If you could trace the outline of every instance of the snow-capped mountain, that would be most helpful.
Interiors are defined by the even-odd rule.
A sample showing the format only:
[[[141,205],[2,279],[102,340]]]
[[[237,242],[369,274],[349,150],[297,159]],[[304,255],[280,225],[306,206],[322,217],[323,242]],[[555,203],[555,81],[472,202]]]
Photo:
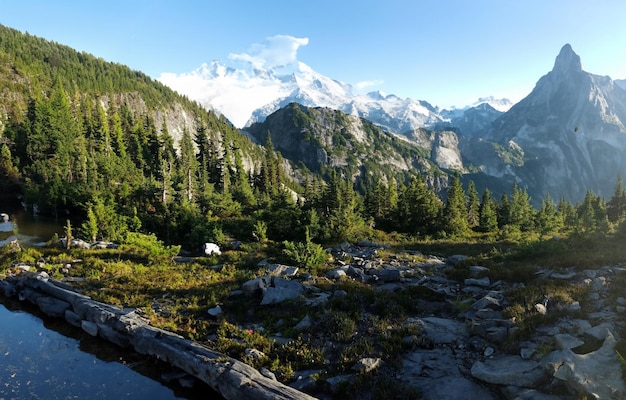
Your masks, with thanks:
[[[230,67],[217,60],[204,65],[190,73],[181,75],[163,74],[159,80],[163,83],[197,101],[205,107],[225,115],[236,127],[242,128],[264,120],[267,116],[292,102],[311,107],[327,107],[365,118],[388,131],[401,134],[418,128],[450,123],[452,116],[461,116],[466,109],[460,109],[451,111],[441,110],[425,101],[399,97],[379,92],[360,94],[350,85],[330,78],[318,73],[302,62],[295,62],[265,69],[254,68],[252,64],[240,63]],[[507,99],[499,100],[491,97],[478,100],[476,105],[486,103],[497,109],[503,109],[511,104]]]

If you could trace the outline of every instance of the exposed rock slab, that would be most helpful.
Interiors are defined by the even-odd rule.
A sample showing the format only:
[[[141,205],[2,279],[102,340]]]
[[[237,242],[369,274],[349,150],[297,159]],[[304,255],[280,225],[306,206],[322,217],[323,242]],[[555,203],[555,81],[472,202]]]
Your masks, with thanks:
[[[528,387],[532,388],[537,387],[548,379],[548,376],[543,368],[537,362],[530,360],[525,360],[518,356],[503,356],[501,357],[475,362],[471,369],[471,373],[473,377],[487,383],[500,385]]]

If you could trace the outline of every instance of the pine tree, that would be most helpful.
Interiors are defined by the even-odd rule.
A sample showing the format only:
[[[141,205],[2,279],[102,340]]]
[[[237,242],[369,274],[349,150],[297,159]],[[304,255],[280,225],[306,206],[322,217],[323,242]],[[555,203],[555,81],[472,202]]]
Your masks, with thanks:
[[[467,204],[468,224],[470,228],[478,227],[479,223],[479,212],[480,204],[477,191],[474,182],[470,181],[468,185],[467,194]]]
[[[514,182],[512,197],[510,205],[510,217],[509,224],[514,227],[518,228],[522,231],[529,231],[533,229],[534,225],[534,216],[535,212],[533,208],[528,194],[525,189],[522,189]]]
[[[198,164],[190,133],[187,129],[184,129],[181,138],[179,146],[180,150],[179,174],[182,187],[183,197],[187,202],[191,203],[195,202],[197,186]]]
[[[563,225],[560,214],[557,211],[556,207],[548,192],[542,202],[541,207],[536,217],[536,229],[543,235],[544,235],[558,231]]]
[[[463,190],[459,175],[455,174],[451,179],[448,189],[448,194],[446,204],[444,208],[442,217],[443,221],[443,229],[449,236],[461,236],[467,234],[469,230],[467,210],[465,203],[465,194]]]
[[[496,231],[498,227],[497,210],[497,206],[491,196],[490,191],[486,188],[483,193],[480,205],[479,212],[479,227],[480,231],[485,232],[492,232]]]
[[[615,223],[619,222],[626,217],[626,189],[624,187],[621,174],[618,174],[613,196],[609,201],[607,205],[607,215],[610,222]]]
[[[430,234],[434,233],[438,227],[439,223],[439,218],[442,207],[441,201],[437,196],[426,184],[420,177],[414,177],[406,188],[402,186],[397,208],[397,226],[403,231],[421,235]]]

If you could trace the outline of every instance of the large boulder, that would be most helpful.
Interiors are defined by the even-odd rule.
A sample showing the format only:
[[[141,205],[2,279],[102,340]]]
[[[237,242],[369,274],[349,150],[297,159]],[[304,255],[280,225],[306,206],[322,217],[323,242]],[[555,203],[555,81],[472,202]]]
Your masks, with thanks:
[[[471,375],[475,378],[487,383],[500,385],[515,386],[534,388],[539,386],[547,381],[549,377],[545,370],[541,367],[539,363],[531,360],[525,360],[518,356],[508,355],[482,361],[478,361],[474,363],[471,369]]]
[[[626,399],[626,389],[622,375],[622,367],[615,349],[617,342],[613,334],[609,332],[601,347],[597,350],[586,354],[576,354],[569,349],[552,352],[542,360],[542,365],[558,379],[563,381],[576,390],[581,397],[597,399]]]
[[[266,288],[263,294],[261,305],[275,304],[290,300],[294,300],[300,297],[304,291],[301,283],[277,277],[273,277],[272,280],[271,286]]]

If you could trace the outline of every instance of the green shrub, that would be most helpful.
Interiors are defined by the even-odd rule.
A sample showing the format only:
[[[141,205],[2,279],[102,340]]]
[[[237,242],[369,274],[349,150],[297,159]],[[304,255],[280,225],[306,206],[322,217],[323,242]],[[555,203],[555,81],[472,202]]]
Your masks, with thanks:
[[[284,241],[283,244],[284,248],[283,253],[287,258],[289,262],[295,264],[296,266],[305,268],[314,273],[316,272],[317,268],[323,265],[328,260],[328,255],[324,249],[319,245],[308,240],[305,242],[298,242]]]
[[[146,252],[148,257],[160,258],[167,257],[172,257],[176,255],[180,252],[181,245],[173,246],[164,246],[163,242],[157,239],[154,234],[143,234],[135,232],[129,232],[124,243],[124,247],[134,247],[142,250]]]

